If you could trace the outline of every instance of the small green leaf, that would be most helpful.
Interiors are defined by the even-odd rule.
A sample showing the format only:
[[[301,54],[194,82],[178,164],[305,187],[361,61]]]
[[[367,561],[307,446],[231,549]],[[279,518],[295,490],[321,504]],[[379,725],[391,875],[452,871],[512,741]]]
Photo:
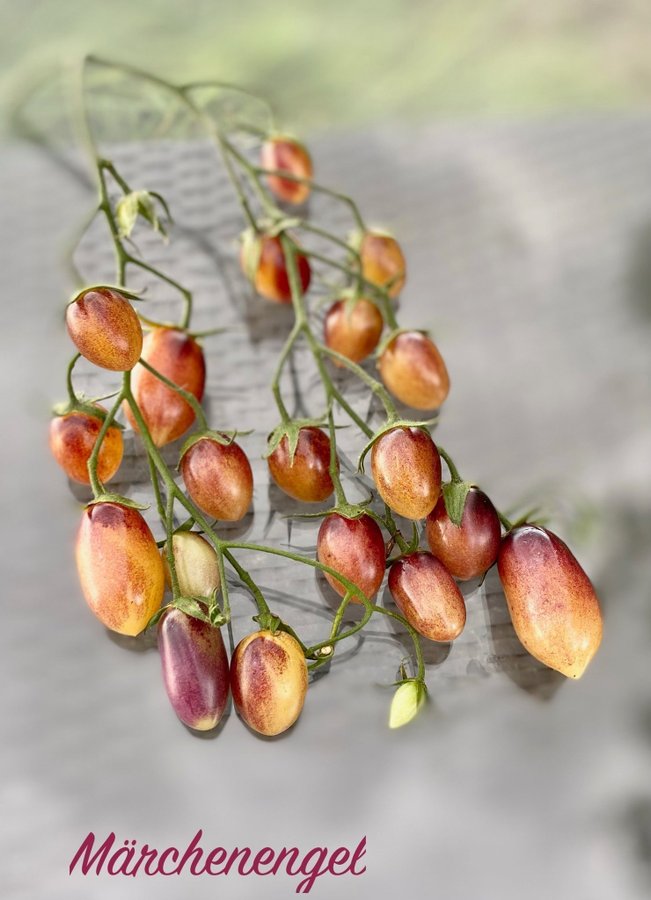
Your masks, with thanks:
[[[158,216],[154,203],[154,196],[145,190],[137,190],[124,195],[116,205],[116,219],[118,224],[119,236],[123,238],[130,238],[138,218],[140,216],[150,223],[154,230],[159,232],[162,236],[166,238],[166,231]],[[163,208],[169,217],[166,205],[163,200]],[[161,201],[160,195],[155,195],[157,199]]]
[[[200,620],[208,624],[212,624],[210,619],[206,612],[206,608],[204,604],[200,603],[197,599],[188,597],[179,597],[173,601],[172,606],[179,609],[189,616]]]
[[[389,728],[395,729],[403,726],[412,720],[417,714],[426,699],[427,691],[425,684],[421,681],[415,680],[409,680],[400,684],[393,698],[390,709],[389,722]]]
[[[452,482],[444,483],[442,487],[442,492],[447,513],[452,523],[460,528],[467,495],[472,486],[470,482]]]

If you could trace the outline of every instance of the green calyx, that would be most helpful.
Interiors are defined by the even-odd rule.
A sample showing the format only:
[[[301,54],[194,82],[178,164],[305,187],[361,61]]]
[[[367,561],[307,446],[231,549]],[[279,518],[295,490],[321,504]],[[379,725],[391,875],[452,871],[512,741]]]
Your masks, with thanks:
[[[308,427],[322,427],[325,423],[323,416],[321,419],[293,419],[279,423],[276,427],[270,434],[267,441],[267,448],[263,456],[265,459],[272,455],[285,437],[287,438],[289,454],[290,466],[293,464],[298,443],[301,429]]]
[[[123,195],[116,204],[115,213],[120,238],[130,238],[138,218],[142,218],[150,224],[153,230],[161,234],[164,240],[167,240],[167,231],[157,212],[155,201],[159,203],[162,208],[168,225],[172,223],[172,218],[167,204],[163,197],[158,192],[143,190],[135,190]]]
[[[149,505],[139,503],[129,498],[110,492],[102,492],[95,497],[85,506],[88,507],[101,503],[112,503],[116,504],[140,511],[149,509]]]
[[[179,460],[181,460],[190,448],[195,444],[204,439],[213,441],[223,446],[228,446],[234,442],[238,434],[247,434],[251,432],[227,431],[220,431],[206,430],[201,432],[197,432],[190,435],[183,444],[179,452]]]
[[[74,402],[70,400],[59,403],[52,408],[52,412],[55,417],[62,417],[76,413],[86,415],[96,419],[101,422],[105,420],[108,414],[106,410],[97,405],[94,401],[88,400],[82,396],[77,396]],[[124,426],[119,422],[113,419],[110,427],[114,427],[124,431]]]
[[[78,291],[71,297],[66,305],[68,306],[74,303],[87,293],[95,291],[109,291],[120,295],[132,301],[142,301],[141,292],[136,292],[129,290],[123,286],[119,285],[101,284],[93,284],[85,287]]]
[[[474,485],[470,482],[453,480],[443,484],[441,488],[447,514],[451,521],[455,526],[460,527],[468,493]]]

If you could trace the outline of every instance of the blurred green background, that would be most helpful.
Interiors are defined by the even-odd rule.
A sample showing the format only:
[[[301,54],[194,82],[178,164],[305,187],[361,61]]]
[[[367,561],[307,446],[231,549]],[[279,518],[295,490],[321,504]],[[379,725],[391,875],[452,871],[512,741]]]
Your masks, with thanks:
[[[415,119],[471,114],[518,115],[555,111],[629,109],[647,105],[651,97],[651,0],[363,0],[230,0],[12,0],[0,0],[0,87],[4,110],[16,85],[35,65],[60,58],[71,59],[87,51],[138,64],[180,81],[204,77],[227,78],[263,91],[274,103],[286,123],[302,129],[404,117]]]

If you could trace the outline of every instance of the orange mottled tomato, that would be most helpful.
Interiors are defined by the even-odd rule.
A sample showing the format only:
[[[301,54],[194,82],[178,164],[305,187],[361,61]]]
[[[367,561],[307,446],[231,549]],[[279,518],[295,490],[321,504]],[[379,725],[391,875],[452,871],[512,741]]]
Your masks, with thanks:
[[[262,735],[275,736],[289,729],[299,717],[304,704],[308,683],[306,663],[303,652],[295,638],[282,631],[261,630],[247,636],[237,645],[231,663],[231,688],[234,702],[238,712],[247,725]]]
[[[601,643],[603,624],[599,602],[590,580],[566,544],[552,532],[540,526],[526,524],[515,528],[503,537],[498,558],[498,570],[516,634],[528,652],[547,666],[575,679],[581,677]]]
[[[224,521],[238,521],[245,515],[251,503],[253,491],[253,476],[249,461],[243,450],[234,442],[223,444],[209,437],[204,437],[191,445],[181,458],[180,467],[185,486],[192,500],[207,514]]]
[[[197,341],[182,331],[174,328],[158,327],[148,333],[143,344],[142,358],[171,381],[195,396],[199,402],[202,398],[205,384],[205,364],[203,352]],[[157,447],[161,447],[181,436],[194,423],[195,413],[187,401],[141,365],[136,365],[132,377],[132,392]],[[137,432],[138,428],[129,406],[125,404],[126,419]]]
[[[282,136],[277,136],[264,141],[261,150],[261,166],[266,169],[282,171],[299,178],[311,179],[313,174],[313,167],[311,157],[305,146],[294,139]],[[295,205],[303,204],[310,195],[310,185],[305,183],[275,175],[269,175],[266,180],[269,188],[279,200]]]
[[[137,510],[116,502],[97,502],[84,509],[76,543],[76,561],[83,594],[91,610],[106,627],[121,634],[134,636],[141,632],[161,604],[164,592],[164,568],[155,540],[145,520]]]
[[[81,354],[95,365],[112,371],[127,371],[134,367],[140,356],[143,343],[143,335],[140,322],[129,300],[118,292],[107,288],[95,288],[79,294],[66,310],[66,325],[71,339]]]
[[[321,502],[332,494],[334,488],[329,470],[331,446],[329,437],[319,427],[307,426],[299,429],[299,436],[293,460],[290,464],[288,437],[284,436],[274,451],[268,457],[269,470],[276,484],[288,495],[304,502]]]
[[[279,238],[261,234],[257,239],[257,246],[243,244],[240,260],[243,272],[253,283],[257,293],[268,300],[283,304],[291,304],[292,300],[290,283],[282,244]],[[300,253],[296,253],[296,261],[302,292],[306,293],[311,279],[311,269],[307,257]],[[249,252],[256,260],[255,272],[250,271],[246,257]]]
[[[402,402],[416,409],[425,410],[439,409],[448,395],[450,384],[449,377],[445,363],[438,349],[429,337],[420,332],[399,332],[387,345],[380,356],[378,365],[383,382],[392,394]]]
[[[440,560],[424,550],[400,558],[390,567],[388,583],[393,599],[407,620],[418,633],[431,640],[445,642],[454,640],[462,631],[466,620],[466,609],[463,597],[453,577]]]
[[[85,484],[90,482],[87,466],[102,425],[102,418],[81,410],[75,410],[64,415],[55,417],[51,420],[49,430],[49,444],[52,454],[59,465],[72,480]],[[121,430],[112,424],[108,429],[103,440],[98,457],[97,473],[100,481],[106,483],[115,475],[121,463],[123,455],[123,440]],[[104,411],[102,406],[97,405],[98,409]]]
[[[418,520],[427,516],[435,506],[441,490],[441,460],[437,449],[429,434],[421,428],[416,427],[398,426],[384,433],[373,445],[371,451],[371,468],[376,487],[381,497],[397,514],[413,520]]]
[[[364,360],[375,350],[382,333],[384,322],[381,312],[375,304],[366,298],[360,298],[352,302],[345,300],[338,300],[329,308],[324,321],[324,342],[326,346],[353,361],[358,363]],[[343,365],[335,360],[335,365]]]
[[[400,244],[391,236],[378,230],[368,230],[361,235],[359,246],[363,277],[369,282],[387,290],[390,297],[394,298],[398,296],[404,285],[406,278],[406,263]]]

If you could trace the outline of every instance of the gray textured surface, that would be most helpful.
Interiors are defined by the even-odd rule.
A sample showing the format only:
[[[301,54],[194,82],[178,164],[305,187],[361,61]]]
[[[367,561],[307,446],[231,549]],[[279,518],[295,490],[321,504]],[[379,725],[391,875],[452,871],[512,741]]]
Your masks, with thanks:
[[[430,648],[427,673],[433,701],[413,727],[392,735],[384,727],[392,679],[404,648],[384,619],[369,629],[361,646],[312,687],[304,714],[292,735],[273,743],[256,740],[232,714],[215,740],[194,739],[174,720],[160,683],[157,654],[143,644],[136,653],[105,635],[81,602],[70,551],[79,508],[44,448],[47,405],[63,387],[62,370],[68,349],[58,313],[66,288],[55,264],[62,239],[91,199],[69,176],[30,150],[5,148],[2,192],[7,220],[3,228],[3,370],[6,427],[1,452],[7,508],[13,511],[2,530],[5,624],[0,634],[4,667],[2,769],[3,868],[11,897],[177,896],[187,888],[175,882],[67,879],[69,857],[89,829],[143,841],[181,844],[202,826],[208,843],[234,845],[355,843],[368,834],[368,874],[316,885],[319,896],[372,897],[425,889],[442,898],[634,898],[648,894],[651,819],[648,559],[651,442],[649,326],[651,322],[651,190],[647,175],[651,126],[647,118],[515,125],[460,124],[412,130],[324,136],[313,142],[320,179],[353,192],[371,220],[392,226],[404,242],[411,271],[400,321],[434,328],[454,383],[437,437],[504,508],[533,485],[562,482],[597,505],[599,528],[578,552],[606,602],[605,643],[584,681],[569,685],[539,669],[516,645],[494,576],[468,597],[469,627],[453,648]],[[232,237],[241,227],[229,194],[205,147],[181,151],[168,147],[138,148],[124,157],[125,172],[136,185],[168,190],[180,228],[169,249],[144,241],[147,254],[187,279],[197,291],[197,327],[230,326],[231,332],[208,340],[210,421],[256,430],[242,442],[256,460],[275,417],[265,389],[289,321],[286,312],[252,299],[238,274]],[[312,576],[269,557],[249,561],[274,603],[311,640],[327,630],[328,594]],[[255,512],[239,532],[313,549],[315,524],[288,525],[269,510],[291,511],[256,464]],[[280,880],[193,880],[192,896],[287,896],[293,889]],[[91,281],[112,277],[104,242],[92,231],[79,256]],[[137,497],[144,464],[135,442],[127,443],[126,480]],[[252,608],[244,592],[235,588],[235,632],[242,635]],[[318,385],[310,381],[303,401],[318,410]],[[171,297],[156,291],[157,314],[163,318]],[[323,214],[346,228],[345,216],[328,205]],[[344,448],[353,451],[356,438],[350,429],[340,433]]]

